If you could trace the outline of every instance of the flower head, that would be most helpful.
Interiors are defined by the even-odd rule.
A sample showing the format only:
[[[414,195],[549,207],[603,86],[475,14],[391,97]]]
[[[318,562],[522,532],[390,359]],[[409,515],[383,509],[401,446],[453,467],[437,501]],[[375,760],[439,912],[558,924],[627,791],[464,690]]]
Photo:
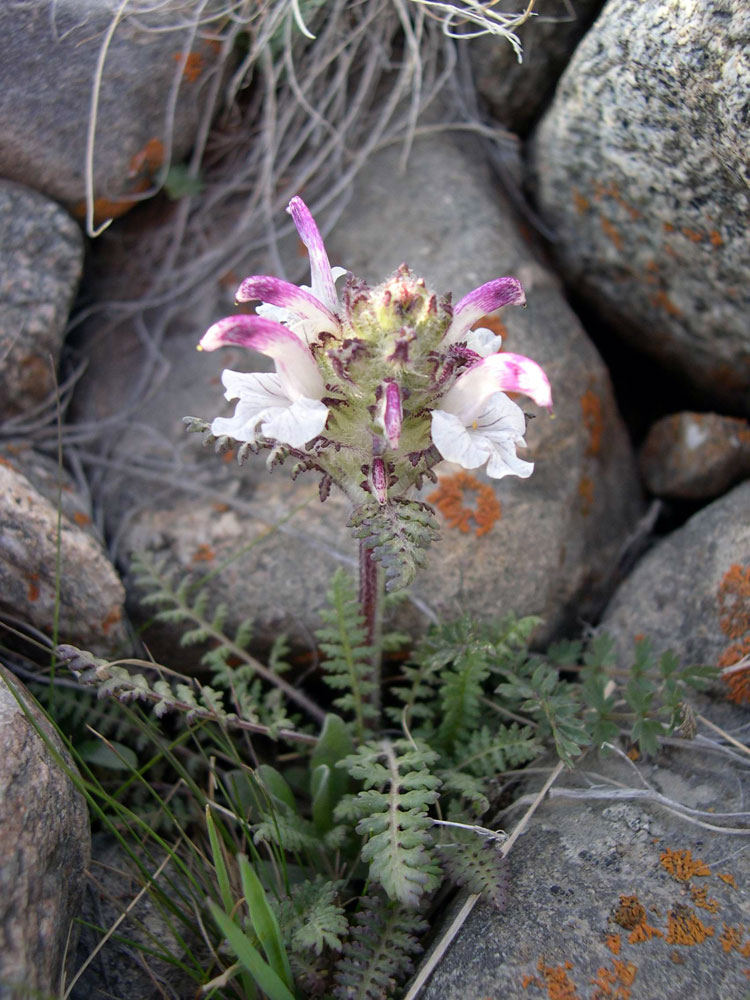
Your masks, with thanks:
[[[275,373],[223,372],[226,399],[238,400],[233,417],[214,419],[211,431],[262,447],[282,444],[341,487],[358,504],[369,496],[382,508],[391,496],[404,497],[442,457],[471,470],[486,464],[488,476],[496,478],[511,474],[525,478],[534,466],[516,457],[516,446],[524,444],[525,416],[507,392],[527,394],[538,406],[551,407],[550,383],[538,364],[520,355],[499,352],[501,340],[488,329],[472,329],[481,317],[505,305],[524,305],[524,292],[516,278],[505,277],[483,284],[451,307],[450,298],[438,296],[404,264],[375,289],[350,275],[340,298],[335,285],[345,270],[331,267],[319,229],[302,199],[294,197],[287,208],[310,258],[311,285],[298,285],[262,274],[244,278],[237,291],[238,302],[259,301],[255,315],[240,315],[220,320],[205,333],[199,346],[208,351],[229,344],[241,345],[274,359]]]

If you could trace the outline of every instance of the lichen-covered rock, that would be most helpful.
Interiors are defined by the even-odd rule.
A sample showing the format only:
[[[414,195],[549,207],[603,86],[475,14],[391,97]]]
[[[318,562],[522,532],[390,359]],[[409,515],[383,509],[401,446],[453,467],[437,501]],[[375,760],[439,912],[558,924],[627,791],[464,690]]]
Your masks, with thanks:
[[[739,0],[713,2],[662,0],[611,0],[580,44],[558,85],[554,101],[535,133],[531,158],[540,212],[556,231],[555,252],[572,287],[589,298],[626,338],[686,380],[711,405],[729,413],[750,414],[750,343],[748,339],[750,232],[750,170],[747,140],[748,94],[750,90],[750,9]]]
[[[57,484],[58,476],[48,461],[19,447],[14,455],[6,448],[0,460],[0,609],[52,636],[57,625],[58,639],[80,645],[102,655],[122,653],[128,644],[124,618],[124,589],[92,528],[90,516],[81,500],[76,500],[74,485],[62,472],[62,499],[58,505]],[[58,562],[58,519],[60,540]]]
[[[487,620],[511,611],[541,615],[546,623],[540,639],[595,614],[608,591],[619,552],[642,508],[634,459],[613,398],[608,373],[549,272],[539,265],[517,231],[510,211],[500,202],[477,152],[443,138],[415,143],[407,174],[399,174],[397,149],[378,153],[357,183],[349,207],[328,242],[332,260],[373,281],[381,280],[404,260],[434,288],[460,294],[499,275],[517,275],[525,286],[528,306],[487,320],[503,332],[507,349],[534,357],[550,375],[555,403],[555,419],[544,413],[529,421],[527,456],[537,462],[529,480],[490,480],[481,472],[467,474],[443,465],[438,486],[428,485],[423,494],[437,506],[443,537],[429,551],[429,569],[418,576],[411,593],[415,602],[398,612],[418,632],[431,617],[469,612]],[[321,508],[313,474],[291,482],[286,467],[266,474],[263,454],[238,471],[193,443],[187,449],[171,389],[139,408],[140,441],[166,451],[179,447],[181,462],[163,483],[136,497],[139,480],[132,464],[105,487],[125,526],[118,532],[124,564],[140,548],[159,554],[180,571],[210,572],[209,583],[215,598],[228,604],[232,621],[249,615],[259,622],[258,638],[266,641],[287,627],[296,643],[308,644],[333,570],[342,563],[356,569],[357,546],[345,524],[349,511],[342,499],[331,498]],[[204,329],[186,328],[164,346],[172,367],[168,382],[189,412],[208,418],[224,412],[214,356],[201,368],[194,346]],[[101,418],[122,394],[124,368],[95,365],[87,398],[79,398],[75,408],[90,418],[93,404]],[[219,365],[256,368],[255,358],[234,349],[219,360]],[[122,462],[140,462],[133,432],[120,442]],[[123,506],[123,498],[136,507],[132,518]],[[137,364],[137,349],[132,350],[129,364]]]
[[[59,738],[21,682],[0,665],[0,998],[10,1000],[31,995],[57,996],[64,960],[71,955],[77,935],[73,920],[79,916],[90,852],[89,818],[85,801],[55,757],[61,756],[67,768],[75,767]]]
[[[56,387],[56,369],[69,312],[81,275],[83,259],[83,240],[78,225],[56,204],[37,192],[16,184],[0,180],[0,297],[4,303],[0,319],[0,420],[28,411],[51,395]]]
[[[532,16],[515,31],[523,47],[523,60],[519,61],[511,45],[502,37],[487,35],[460,44],[468,46],[477,91],[489,106],[495,119],[514,132],[524,135],[551,96],[555,84],[579,41],[602,6],[602,0],[577,0],[574,4],[561,0],[536,0]]]
[[[635,635],[648,635],[659,652],[670,648],[685,662],[731,665],[750,652],[750,482],[745,482],[697,513],[683,526],[668,536],[645,555],[615,594],[604,615],[602,626],[619,640],[620,646],[629,645]]]
[[[90,120],[96,96],[95,131],[93,137],[93,188],[97,218],[104,219],[122,213],[169,163],[179,161],[192,146],[206,93],[206,82],[216,64],[218,45],[197,28],[197,22],[207,9],[158,5],[123,5],[117,0],[57,0],[53,3],[0,5],[0,36],[3,40],[3,84],[0,88],[0,175],[20,181],[66,204],[77,216],[85,214],[87,146]]]
[[[647,489],[656,496],[674,499],[699,500],[710,500],[720,495],[737,482],[750,475],[750,422],[744,419],[727,417],[712,413],[680,412],[660,419],[651,428],[639,454],[640,469]]]
[[[721,747],[713,730],[700,726],[699,740],[666,749],[653,761],[631,763],[622,756],[587,757],[575,772],[562,774],[509,855],[505,909],[499,913],[486,903],[476,905],[419,996],[425,1000],[484,1000],[490,996],[541,1000],[546,997],[624,997],[670,1000],[680,997],[740,998],[746,994],[750,871],[746,798],[747,765],[741,755]],[[700,712],[731,731],[746,725],[746,713],[705,702]],[[501,818],[510,833],[523,813],[519,808]]]

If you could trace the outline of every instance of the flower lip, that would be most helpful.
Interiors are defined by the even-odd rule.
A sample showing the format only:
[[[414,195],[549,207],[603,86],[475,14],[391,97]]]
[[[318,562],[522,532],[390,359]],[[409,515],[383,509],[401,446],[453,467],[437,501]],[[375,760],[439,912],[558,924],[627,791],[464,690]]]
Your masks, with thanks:
[[[441,400],[440,408],[461,417],[468,426],[481,411],[487,398],[497,392],[517,392],[529,396],[538,405],[549,409],[552,405],[551,387],[545,372],[536,362],[524,356],[510,353],[499,353],[483,359],[463,372]]]
[[[300,238],[307,249],[310,260],[312,288],[313,295],[329,310],[334,311],[338,303],[331,267],[322,237],[313,217],[303,200],[296,195],[290,200],[287,210],[291,216]]]
[[[260,300],[264,303],[283,308],[296,314],[323,324],[329,329],[338,330],[341,325],[332,311],[312,293],[289,282],[271,276],[255,275],[244,279],[237,290],[236,299],[238,303]]]
[[[486,283],[471,291],[458,302],[454,308],[453,317],[443,339],[443,347],[464,340],[471,326],[485,315],[507,305],[525,305],[526,301],[522,285],[518,279],[511,277],[502,277]]]
[[[240,314],[217,321],[204,335],[199,344],[199,349],[211,351],[226,345],[233,344],[257,351],[273,359],[285,391],[292,398],[306,397],[312,399],[320,399],[324,390],[323,379],[308,347],[296,334],[280,323],[255,315]]]

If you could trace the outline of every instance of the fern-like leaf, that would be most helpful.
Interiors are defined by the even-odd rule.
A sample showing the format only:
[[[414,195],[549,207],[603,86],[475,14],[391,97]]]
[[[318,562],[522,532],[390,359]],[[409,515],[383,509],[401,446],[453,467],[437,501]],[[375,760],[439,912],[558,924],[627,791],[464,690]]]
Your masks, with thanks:
[[[416,906],[424,894],[432,891],[439,884],[441,873],[434,856],[428,809],[437,799],[440,779],[429,770],[437,759],[437,754],[425,747],[416,746],[407,740],[391,741],[383,740],[364,744],[340,763],[355,779],[363,781],[365,788],[355,797],[345,797],[336,809],[336,817],[359,818],[357,832],[368,837],[361,854],[363,860],[370,863],[370,877],[382,886],[390,898],[410,906]]]
[[[337,1000],[386,1000],[393,995],[398,985],[413,969],[413,957],[422,951],[419,937],[427,928],[427,922],[414,911],[378,896],[367,896],[362,898],[351,927],[350,936],[344,947],[344,954],[336,968],[333,995]]]
[[[350,516],[349,524],[357,538],[361,539],[372,552],[372,557],[383,565],[385,572],[387,590],[392,591],[408,586],[416,576],[417,569],[426,565],[426,549],[439,535],[438,525],[431,506],[415,500],[396,499],[381,506],[375,501],[358,506]]]
[[[463,839],[459,842],[449,845],[440,845],[439,852],[449,876],[455,884],[484,897],[498,910],[503,910],[507,903],[507,896],[510,878],[507,858],[502,855],[500,846],[496,840],[481,838],[475,835],[468,839]]]

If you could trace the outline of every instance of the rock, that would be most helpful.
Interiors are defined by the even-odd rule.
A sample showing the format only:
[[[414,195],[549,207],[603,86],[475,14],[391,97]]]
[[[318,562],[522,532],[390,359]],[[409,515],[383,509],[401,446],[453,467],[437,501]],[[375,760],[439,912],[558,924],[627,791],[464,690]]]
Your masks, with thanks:
[[[192,937],[190,959],[196,960],[195,952],[202,950],[197,935],[176,919],[174,913],[165,911],[154,899],[159,891],[173,892],[175,873],[168,864],[156,880],[155,891],[143,893],[118,927],[118,934],[112,936],[97,950],[103,936],[94,929],[109,930],[142,891],[144,878],[134,862],[113,838],[98,833],[92,841],[92,874],[82,906],[82,925],[75,965],[80,969],[87,963],[70,994],[71,1000],[107,1000],[114,996],[126,1000],[193,996],[197,988],[187,972],[189,960],[185,952],[185,936]],[[162,862],[141,851],[138,859],[147,871],[154,873]],[[158,956],[158,949],[182,960],[182,966]],[[175,893],[187,894],[184,884]]]
[[[85,800],[57,761],[58,754],[70,770],[75,767],[63,744],[22,683],[0,665],[0,941],[0,998],[15,1000],[31,995],[57,995],[64,961],[75,947],[76,933],[74,918],[79,916],[90,852],[89,820]],[[21,708],[14,691],[25,705]]]
[[[474,71],[475,85],[498,121],[514,132],[525,135],[550,98],[556,82],[580,40],[602,7],[602,0],[576,0],[575,4],[559,0],[539,0],[534,6],[533,16],[516,31],[523,48],[523,61],[519,62],[512,47],[501,37],[487,34],[468,43],[468,51]]]
[[[672,649],[685,662],[732,665],[750,650],[750,482],[745,482],[694,515],[685,525],[668,536],[647,553],[616,592],[603,617],[602,627],[628,646],[636,634],[650,636],[657,651]]]
[[[0,175],[21,181],[66,204],[77,216],[85,216],[87,141],[93,97],[98,99],[93,154],[93,191],[99,220],[120,214],[133,204],[138,194],[149,189],[171,163],[179,162],[193,144],[206,99],[206,84],[217,63],[218,45],[195,28],[199,14],[180,14],[173,5],[132,11],[117,0],[59,0],[54,4],[5,4],[0,11],[0,37],[4,38],[3,73],[0,103]],[[100,79],[97,84],[97,64],[104,55]]]
[[[747,989],[750,857],[745,849],[750,832],[744,789],[747,783],[747,758],[720,744],[714,732],[702,726],[704,735],[665,749],[654,761],[630,763],[623,755],[591,758],[559,778],[508,857],[509,879],[506,910],[498,912],[485,902],[477,904],[420,995],[420,1000],[483,1000],[488,997],[513,997],[540,1000],[544,997],[647,997],[651,1000],[673,1000],[679,996],[725,998],[745,996]],[[735,710],[726,729],[746,727],[745,713]],[[516,808],[502,820],[510,832],[522,813]],[[701,810],[691,816],[680,806]],[[713,708],[703,709],[713,719]]]
[[[42,195],[25,187],[0,180],[0,292],[4,305],[0,326],[0,420],[29,411],[52,394],[56,385],[55,372],[70,308],[81,276],[83,257],[83,240],[77,224],[58,206]],[[0,25],[5,16],[0,11]],[[0,104],[4,98],[0,87]]]
[[[679,375],[702,400],[723,412],[750,415],[750,348],[748,340],[750,229],[747,224],[750,201],[746,129],[750,75],[750,10],[739,0],[704,4],[697,0],[676,4],[670,0],[611,0],[581,43],[559,83],[554,100],[535,133],[531,158],[539,210],[556,232],[555,251],[567,279],[630,342]]]
[[[652,426],[639,454],[640,469],[647,489],[657,496],[675,499],[702,500],[716,498],[741,479],[750,476],[750,422],[742,419],[726,417],[711,413],[681,412],[662,418]]]
[[[0,456],[0,609],[53,636],[56,621],[59,640],[78,644],[102,655],[116,655],[124,651],[128,643],[124,619],[124,589],[93,531],[90,515],[80,498],[76,499],[73,483],[63,471],[60,523],[59,574],[57,545],[58,531],[58,478],[55,463],[17,447],[10,458]],[[59,607],[56,611],[56,586],[59,575]]]
[[[379,153],[356,183],[350,205],[329,241],[332,261],[377,282],[405,260],[437,290],[453,289],[456,297],[496,275],[517,274],[525,284],[529,308],[504,311],[501,324],[508,348],[536,358],[550,374],[555,398],[556,419],[541,415],[530,422],[527,440],[537,468],[529,481],[489,481],[480,473],[459,483],[455,469],[442,468],[438,497],[444,538],[430,550],[430,569],[415,581],[412,605],[401,608],[401,623],[418,633],[433,616],[468,611],[484,619],[511,611],[544,616],[546,624],[540,638],[574,626],[579,616],[594,617],[609,588],[619,551],[640,513],[641,501],[634,462],[603,363],[565,303],[559,287],[517,234],[509,210],[502,206],[477,153],[443,138],[416,142],[407,174],[399,175],[397,149]],[[126,568],[134,552],[145,549],[165,557],[180,573],[205,570],[214,599],[229,604],[231,622],[250,614],[258,621],[257,642],[269,642],[286,629],[295,643],[307,646],[333,570],[341,564],[356,567],[357,547],[346,527],[347,505],[333,497],[321,508],[312,475],[291,483],[285,468],[266,474],[263,455],[239,472],[182,438],[175,401],[180,396],[183,410],[209,419],[224,410],[218,387],[208,385],[222,367],[255,367],[256,359],[234,352],[196,364],[197,317],[163,347],[172,370],[155,398],[138,409],[140,438],[166,458],[178,446],[181,458],[161,484],[135,497],[143,464],[127,441],[120,444],[124,474],[113,475],[105,488],[121,515],[120,557]],[[91,367],[95,389],[75,405],[90,418],[96,405],[101,419],[133,380],[121,363]],[[452,516],[451,498],[457,490],[469,511]],[[123,495],[138,506],[132,517],[122,506]],[[118,332],[117,358],[123,359],[126,342]],[[128,366],[139,364],[138,350],[132,349]]]

